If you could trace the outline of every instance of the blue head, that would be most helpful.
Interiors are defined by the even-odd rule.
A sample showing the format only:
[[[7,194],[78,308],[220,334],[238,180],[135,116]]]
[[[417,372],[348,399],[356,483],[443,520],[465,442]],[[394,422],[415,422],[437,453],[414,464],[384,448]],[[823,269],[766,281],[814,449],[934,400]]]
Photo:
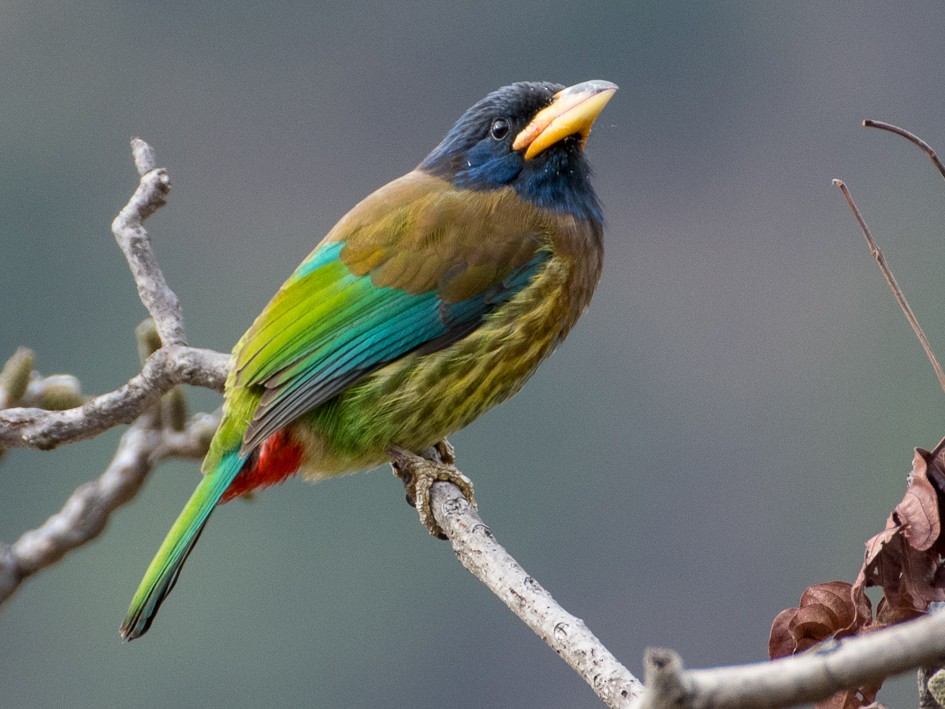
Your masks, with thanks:
[[[493,92],[467,110],[441,142],[420,164],[419,169],[449,180],[458,187],[477,190],[511,187],[523,198],[541,207],[572,214],[580,218],[598,222],[602,220],[601,206],[590,182],[590,170],[583,148],[592,123],[617,87],[609,82],[589,81],[568,88],[549,82],[519,82]]]

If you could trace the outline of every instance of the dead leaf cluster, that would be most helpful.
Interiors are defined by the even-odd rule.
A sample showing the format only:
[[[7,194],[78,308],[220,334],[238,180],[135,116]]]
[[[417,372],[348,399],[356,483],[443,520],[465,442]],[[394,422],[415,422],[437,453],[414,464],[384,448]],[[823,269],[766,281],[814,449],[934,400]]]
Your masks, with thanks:
[[[927,613],[930,603],[945,601],[945,570],[943,564],[945,541],[942,534],[945,505],[945,438],[931,451],[916,449],[904,496],[887,519],[885,528],[867,541],[863,565],[854,583],[835,581],[810,586],[803,593],[798,607],[784,610],[773,620],[769,640],[769,656],[773,659],[806,651],[825,642],[865,633]],[[818,709],[859,709],[873,704],[881,685],[877,684],[839,693],[817,705]],[[866,590],[872,587],[880,589],[882,594],[874,611]]]

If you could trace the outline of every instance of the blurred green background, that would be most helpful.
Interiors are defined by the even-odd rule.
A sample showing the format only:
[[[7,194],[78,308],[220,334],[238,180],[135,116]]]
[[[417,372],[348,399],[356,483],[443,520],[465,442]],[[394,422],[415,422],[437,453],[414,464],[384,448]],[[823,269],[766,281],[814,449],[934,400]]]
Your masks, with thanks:
[[[174,183],[170,204],[147,223],[168,280],[182,299],[192,345],[228,350],[297,263],[344,212],[364,195],[416,165],[466,107],[489,91],[517,79],[614,80],[621,88],[598,122],[588,149],[608,219],[606,268],[594,304],[570,338],[520,395],[454,438],[462,469],[475,480],[483,515],[517,559],[637,674],[647,645],[673,646],[691,667],[765,658],[769,623],[811,583],[856,577],[863,546],[901,496],[913,446],[932,447],[944,431],[945,398],[867,251],[832,177],[846,179],[934,344],[945,358],[944,185],[921,152],[897,137],[859,127],[864,116],[897,122],[945,151],[940,3],[744,2],[260,3],[86,2],[0,2],[0,358],[28,344],[44,373],[74,372],[90,394],[112,390],[138,369],[132,330],[145,315],[108,224],[136,185],[127,139],[136,134],[151,142]],[[150,635],[128,646],[116,631],[145,565],[196,482],[196,463],[161,465],[138,497],[116,514],[102,538],[27,582],[0,613],[0,705],[12,707],[232,707],[237,706],[598,707],[590,689],[456,563],[448,546],[426,535],[387,469],[312,486],[297,481],[217,512]],[[120,432],[50,452],[14,451],[0,464],[0,539],[9,543],[56,511],[73,489],[105,468]],[[915,705],[913,679],[891,682],[881,697],[894,706]],[[217,407],[217,394],[193,392],[197,407]]]

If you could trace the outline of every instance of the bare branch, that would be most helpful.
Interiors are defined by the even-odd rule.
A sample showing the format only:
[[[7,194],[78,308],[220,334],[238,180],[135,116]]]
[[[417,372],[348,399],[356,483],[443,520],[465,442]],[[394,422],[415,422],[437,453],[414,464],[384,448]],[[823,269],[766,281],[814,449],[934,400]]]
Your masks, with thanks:
[[[432,485],[432,507],[435,518],[448,537],[459,561],[584,679],[608,707],[626,707],[629,701],[643,693],[642,685],[606,648],[581,620],[563,609],[533,577],[529,576],[513,557],[502,547],[455,484],[439,482]]]
[[[647,657],[647,693],[632,705],[633,709],[760,709],[791,706],[824,699],[840,690],[860,686],[925,665],[937,663],[945,653],[945,613],[940,612],[864,635],[817,648],[811,652],[775,661],[706,670],[684,671],[677,655],[669,650],[651,650]]]
[[[924,151],[933,163],[942,176],[945,177],[945,166],[938,157],[935,151],[930,145],[920,138],[907,130],[886,122],[869,119],[865,119],[862,123],[864,127],[872,127],[887,131],[903,137],[910,141]]]
[[[76,378],[66,375],[44,378],[32,371],[33,354],[24,348],[10,358],[0,376],[0,449],[22,447],[49,449],[64,443],[90,438],[114,426],[136,421],[122,438],[112,462],[99,478],[78,487],[59,512],[11,545],[0,545],[0,603],[10,596],[25,578],[56,562],[69,551],[96,537],[104,528],[112,511],[134,496],[155,464],[166,457],[203,457],[218,422],[205,414],[186,421],[186,405],[177,384],[187,384],[222,390],[227,374],[229,356],[208,350],[187,347],[179,300],[166,284],[142,222],[165,202],[170,185],[166,172],[155,167],[153,150],[142,140],[132,140],[133,160],[141,178],[137,190],[113,222],[113,233],[130,266],[141,300],[151,314],[160,342],[147,327],[138,329],[139,348],[145,360],[140,373],[116,390],[85,401]],[[17,405],[23,408],[2,408]]]
[[[151,246],[150,238],[142,222],[155,211],[166,203],[171,184],[166,171],[155,167],[154,153],[150,145],[135,137],[131,142],[135,164],[141,178],[139,186],[125,207],[121,210],[112,223],[112,232],[128,263],[137,286],[139,297],[153,319],[164,345],[186,345],[186,338],[180,301],[167,284]]]
[[[59,511],[38,528],[25,533],[11,545],[0,545],[0,603],[4,602],[26,578],[61,559],[65,554],[97,537],[104,529],[112,512],[135,496],[151,469],[161,460],[171,457],[199,458],[205,454],[217,422],[211,417],[200,415],[193,419],[184,431],[151,428],[144,417],[123,435],[112,461],[100,477],[77,488]]]
[[[186,384],[222,390],[227,371],[227,356],[213,351],[187,347],[182,314],[178,298],[168,286],[151,247],[150,238],[143,226],[143,220],[166,203],[170,182],[165,170],[155,168],[154,150],[143,140],[134,137],[131,143],[136,169],[141,177],[138,188],[113,222],[112,229],[118,245],[125,255],[136,283],[140,299],[150,313],[162,346],[144,362],[141,372],[116,390],[93,398],[81,405],[61,411],[52,411],[36,408],[2,408],[12,404],[29,402],[10,395],[9,386],[0,388],[0,448],[26,447],[46,450],[68,442],[90,438],[114,426],[132,422],[175,385]],[[22,373],[19,364],[29,354],[24,352],[10,359],[11,371]]]
[[[867,225],[844,182],[835,178],[832,183],[840,189],[855,217],[867,242],[871,254],[877,262],[886,281],[894,296],[932,365],[941,388],[945,391],[945,373],[939,363],[932,350],[928,340],[916,317],[894,277],[882,253],[877,246]]]
[[[692,706],[691,689],[683,672],[682,660],[674,650],[660,648],[648,648],[644,658],[646,690],[636,703],[630,706],[634,709],[667,709],[671,707],[686,709]]]
[[[0,448],[32,448],[45,450],[54,448],[62,444],[90,438],[114,426],[132,422],[175,385],[186,384],[221,390],[226,379],[228,356],[214,351],[177,345],[163,347],[148,359],[139,374],[114,391],[92,398],[81,406],[63,411],[50,411],[32,408],[17,408],[0,410]]]

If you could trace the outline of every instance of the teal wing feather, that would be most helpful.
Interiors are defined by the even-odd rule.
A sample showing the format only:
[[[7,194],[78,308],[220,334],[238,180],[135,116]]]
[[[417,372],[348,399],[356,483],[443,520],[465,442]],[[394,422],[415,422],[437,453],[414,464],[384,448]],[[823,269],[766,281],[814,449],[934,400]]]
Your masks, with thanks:
[[[525,287],[551,256],[540,225],[519,214],[520,202],[514,195],[504,195],[510,206],[494,195],[456,192],[435,178],[412,173],[359,204],[295,271],[235,349],[235,385],[261,389],[261,399],[243,438],[242,455],[301,415],[334,397],[353,382],[412,351],[427,353],[444,348],[473,331],[486,315]],[[388,189],[401,192],[392,210]]]

